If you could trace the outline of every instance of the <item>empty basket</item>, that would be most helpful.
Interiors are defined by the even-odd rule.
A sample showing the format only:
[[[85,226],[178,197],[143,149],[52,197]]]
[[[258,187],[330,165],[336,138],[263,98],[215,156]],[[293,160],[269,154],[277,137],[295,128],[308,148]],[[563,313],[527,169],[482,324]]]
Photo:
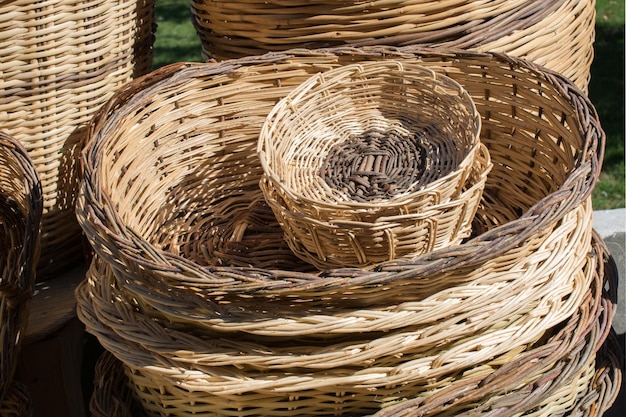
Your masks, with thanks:
[[[480,118],[469,95],[458,83],[445,76],[409,62],[380,61],[349,65],[315,75],[293,90],[272,109],[261,131],[259,141],[259,158],[265,173],[262,183],[264,194],[285,232],[286,239],[295,254],[321,268],[364,266],[387,260],[409,257],[459,243],[470,235],[473,217],[478,207],[488,171],[491,167],[487,149],[479,144]]]
[[[310,414],[373,413],[433,384],[439,389],[451,378],[475,375],[496,358],[504,359],[516,353],[542,344],[549,332],[572,318],[597,295],[602,255],[593,243],[590,194],[598,177],[604,137],[591,102],[568,79],[542,67],[506,55],[402,48],[378,47],[292,52],[211,64],[175,64],[127,85],[94,117],[84,158],[84,174],[76,214],[98,257],[90,273],[93,278],[79,289],[80,318],[122,362],[144,407],[164,411],[222,407],[232,413],[262,408],[261,414]],[[279,267],[231,266],[228,256],[216,261],[197,241],[210,242],[212,228],[223,225],[233,244],[250,231],[246,243],[271,249],[277,223],[249,228],[241,213],[264,197],[258,185],[263,173],[256,151],[259,133],[267,115],[281,98],[314,74],[348,64],[386,59],[417,63],[456,80],[471,96],[482,119],[481,140],[487,147],[493,164],[473,226],[476,236],[456,246],[439,249],[416,257],[383,262],[374,268],[339,268],[317,271],[292,269],[288,262]],[[592,382],[593,351],[606,331],[601,331],[580,342],[584,349],[568,356],[548,378],[564,375],[572,376],[544,391],[510,403],[496,392],[501,407],[547,406],[567,403]],[[499,382],[516,383],[515,372]],[[561,337],[586,334],[582,331],[561,333]],[[543,366],[541,361],[524,361],[519,364]],[[219,397],[206,400],[198,392]]]

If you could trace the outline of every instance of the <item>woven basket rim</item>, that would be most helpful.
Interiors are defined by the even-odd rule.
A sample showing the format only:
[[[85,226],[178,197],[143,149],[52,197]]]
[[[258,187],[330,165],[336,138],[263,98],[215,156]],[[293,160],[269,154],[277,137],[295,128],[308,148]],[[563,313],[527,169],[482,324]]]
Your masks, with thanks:
[[[479,136],[481,125],[481,118],[473,101],[466,90],[457,81],[423,66],[416,62],[404,62],[391,59],[390,60],[362,62],[347,65],[325,72],[320,72],[313,75],[282,98],[278,102],[270,111],[260,131],[257,151],[261,165],[267,177],[274,187],[278,188],[290,198],[298,201],[305,205],[311,204],[322,209],[335,210],[339,209],[352,210],[367,209],[374,210],[382,204],[387,208],[400,206],[428,191],[435,189],[452,180],[458,170],[469,170],[472,164],[473,156],[480,146]],[[386,67],[401,72],[410,70],[411,77],[422,75],[427,79],[436,83],[445,83],[448,88],[456,88],[459,96],[467,107],[469,119],[467,124],[472,123],[473,141],[467,149],[463,149],[464,155],[456,169],[430,183],[424,184],[420,187],[415,184],[408,185],[408,190],[388,198],[367,202],[362,202],[350,199],[344,200],[314,198],[297,192],[293,187],[283,182],[271,163],[268,155],[272,154],[271,129],[277,124],[276,120],[282,111],[292,110],[294,100],[300,99],[305,94],[310,101],[310,90],[318,86],[328,86],[335,87],[338,78],[346,78],[348,73],[357,76],[364,71],[364,67],[368,69],[374,68],[380,71]],[[344,92],[342,96],[350,97],[351,92]]]
[[[527,61],[501,53],[486,53],[452,50],[436,50],[420,47],[378,47],[357,48],[345,47],[323,49],[312,51],[300,49],[214,63],[178,63],[169,65],[124,86],[96,115],[89,126],[90,134],[82,155],[83,179],[78,204],[85,204],[85,198],[98,202],[106,210],[96,212],[94,207],[89,206],[89,218],[80,221],[93,221],[109,230],[111,234],[136,252],[145,267],[185,274],[218,277],[219,273],[235,270],[251,271],[261,283],[256,290],[260,293],[278,293],[289,291],[291,285],[304,285],[309,290],[316,288],[339,288],[348,285],[362,285],[387,283],[402,279],[419,271],[425,273],[431,270],[443,272],[461,267],[476,266],[497,255],[513,248],[533,234],[533,226],[551,224],[589,197],[599,174],[604,148],[605,137],[593,105],[583,92],[569,80],[560,74]],[[576,166],[558,190],[541,199],[517,219],[488,231],[457,247],[442,249],[428,253],[411,260],[396,262],[385,262],[365,276],[346,279],[350,270],[331,270],[317,274],[296,273],[289,271],[239,267],[203,267],[190,260],[147,244],[143,238],[121,221],[109,196],[99,187],[96,169],[100,160],[99,153],[103,142],[93,139],[115,128],[117,120],[124,117],[125,113],[141,109],[141,102],[161,89],[182,86],[188,78],[224,75],[238,69],[246,70],[250,65],[277,62],[299,56],[311,58],[329,55],[345,55],[365,59],[375,59],[395,57],[418,59],[438,59],[444,62],[452,62],[466,57],[497,61],[514,69],[520,68],[528,72],[540,82],[553,86],[579,114],[585,125],[579,124],[582,136],[587,139]],[[227,290],[235,292],[246,291],[232,287]],[[576,198],[568,198],[576,191]],[[581,190],[580,181],[586,184]],[[389,269],[395,274],[385,274]],[[484,250],[489,245],[490,251]]]
[[[480,395],[491,389],[501,389],[499,382],[516,383],[511,377],[519,367],[531,366],[539,370],[546,365],[541,361],[532,365],[528,365],[543,355],[547,355],[553,360],[572,361],[577,354],[587,357],[596,353],[612,335],[610,325],[615,312],[612,303],[615,303],[616,279],[615,268],[605,265],[605,262],[615,262],[609,255],[601,238],[595,232],[593,245],[600,261],[594,267],[595,275],[580,306],[584,308],[573,315],[561,325],[556,326],[550,342],[543,341],[538,343],[535,351],[523,354],[514,361],[503,364],[502,368],[486,378],[477,375],[478,380],[483,380],[482,387],[472,391],[472,395]],[[375,414],[376,416],[401,415],[402,411],[413,407],[424,407],[428,410],[430,399],[418,398],[383,409]],[[459,386],[451,386],[447,395],[467,395],[466,386],[462,384]],[[545,375],[551,379],[556,378],[557,383],[551,382],[553,389],[570,376],[573,370],[569,368],[567,376],[555,376],[554,373]],[[90,304],[88,292],[77,290],[79,304],[84,303]],[[615,379],[621,379],[615,355],[610,355]],[[114,350],[126,346],[119,341],[113,343],[114,349],[108,353],[118,357]],[[614,390],[601,405],[605,406],[614,400],[616,393]],[[433,400],[449,398],[444,394],[434,395]],[[141,365],[130,361],[127,365],[139,369]],[[524,407],[525,404],[509,404],[510,408]],[[538,401],[535,397],[529,401]],[[613,347],[611,339],[608,344]],[[605,290],[608,283],[608,292]],[[604,372],[601,368],[598,372]]]

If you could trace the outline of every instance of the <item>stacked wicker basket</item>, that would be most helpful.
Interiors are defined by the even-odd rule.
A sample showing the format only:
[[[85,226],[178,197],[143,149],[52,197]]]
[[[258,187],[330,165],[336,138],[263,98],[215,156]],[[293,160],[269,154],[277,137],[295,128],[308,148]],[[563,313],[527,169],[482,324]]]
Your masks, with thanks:
[[[80,227],[75,220],[74,207],[78,184],[78,161],[85,137],[86,127],[93,113],[110,98],[115,90],[135,77],[146,73],[151,70],[153,34],[153,0],[41,0],[8,0],[0,2],[0,128],[23,143],[34,163],[42,183],[44,202],[42,222],[40,263],[37,270],[38,279],[51,278],[73,267],[84,258]]]
[[[77,290],[79,318],[115,358],[103,357],[103,366],[118,366],[115,381],[102,379],[92,403],[94,415],[123,415],[138,406],[148,415],[380,415],[551,415],[601,413],[614,401],[621,375],[609,336],[615,287],[613,266],[599,238],[592,231],[590,195],[599,173],[604,137],[592,105],[569,80],[540,66],[505,55],[455,51],[442,52],[419,48],[367,47],[293,51],[219,63],[171,65],[125,86],[93,119],[84,156],[84,173],[75,213],[96,254],[86,280]],[[480,140],[486,147],[492,163],[472,225],[472,235],[461,242],[407,258],[389,260],[368,268],[331,268],[320,271],[295,256],[283,238],[283,230],[269,208],[260,185],[264,172],[257,150],[258,139],[267,117],[278,102],[316,74],[348,66],[389,60],[419,66],[456,81],[470,95],[481,118]]]
[[[313,76],[291,92],[273,108],[261,130],[258,149],[260,162],[265,172],[259,184],[282,229],[290,249],[301,259],[314,265],[319,269],[370,266],[382,261],[408,258],[460,242],[471,234],[471,227],[491,165],[487,149],[480,141],[480,117],[469,95],[460,85],[449,78],[412,63],[386,60],[348,65]]]
[[[32,405],[28,393],[14,378],[24,332],[28,318],[30,300],[33,294],[35,279],[34,267],[39,256],[39,225],[41,220],[43,203],[41,185],[33,164],[26,151],[19,142],[5,132],[0,132],[0,317],[0,415],[5,416],[18,416],[29,417]]]
[[[193,21],[201,41],[204,56],[220,59],[258,55],[266,52],[298,48],[315,48],[344,45],[357,46],[382,44],[398,46],[425,44],[439,47],[468,49],[487,52],[502,52],[527,59],[564,74],[586,92],[593,52],[595,13],[595,0],[545,0],[540,2],[520,0],[438,0],[380,0],[376,1],[300,0],[191,0]]]

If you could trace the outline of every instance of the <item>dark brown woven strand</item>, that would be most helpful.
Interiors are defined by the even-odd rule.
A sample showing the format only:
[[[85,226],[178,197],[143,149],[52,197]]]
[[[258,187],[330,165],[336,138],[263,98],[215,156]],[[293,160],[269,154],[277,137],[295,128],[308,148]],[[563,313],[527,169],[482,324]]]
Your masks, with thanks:
[[[421,144],[420,138],[424,132],[416,132],[412,137],[406,138],[393,131],[385,132],[371,130],[364,132],[359,138],[351,138],[339,145],[334,145],[328,152],[319,174],[329,186],[342,191],[352,199],[361,202],[383,199],[388,199],[399,192],[408,192],[410,187],[419,181],[423,174],[426,165],[425,160],[428,156]]]
[[[29,307],[35,284],[35,268],[39,255],[39,231],[43,204],[41,184],[32,162],[23,146],[11,136],[0,131],[0,273],[0,363],[0,403],[11,383],[17,364],[23,333],[27,325]]]

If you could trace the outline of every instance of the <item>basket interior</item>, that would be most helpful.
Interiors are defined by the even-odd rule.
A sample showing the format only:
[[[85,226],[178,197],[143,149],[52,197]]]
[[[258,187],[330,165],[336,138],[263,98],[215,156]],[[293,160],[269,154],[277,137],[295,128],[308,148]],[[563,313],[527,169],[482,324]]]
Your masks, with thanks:
[[[254,253],[256,247],[263,253],[271,246],[273,260],[283,255],[280,268],[298,268],[303,263],[290,255],[277,224],[268,223],[261,229],[247,227],[253,223],[250,217],[265,210],[258,184],[262,171],[256,152],[258,135],[267,115],[279,99],[313,74],[349,62],[365,60],[367,56],[305,55],[263,62],[215,74],[211,64],[188,67],[179,71],[176,78],[153,86],[146,94],[150,98],[131,103],[122,114],[109,116],[118,119],[115,131],[100,131],[110,136],[101,142],[103,162],[98,166],[99,187],[108,194],[122,222],[154,247],[179,254],[203,265],[253,265],[264,264],[268,258]],[[586,145],[578,127],[578,113],[564,99],[558,86],[549,83],[536,71],[523,66],[517,67],[480,55],[471,55],[462,60],[424,59],[420,64],[453,78],[470,93],[482,120],[481,141],[487,145],[494,165],[488,179],[473,229],[479,233],[502,225],[519,217],[531,207],[560,188],[579,164]],[[225,230],[223,238],[238,243],[246,234],[248,255],[242,262],[215,258],[197,242],[215,242],[215,229]]]
[[[468,158],[477,140],[480,123],[471,99],[457,83],[448,78],[413,63],[402,63],[389,60],[344,66],[329,72],[317,74],[296,88],[273,108],[261,131],[259,147],[264,168],[278,187],[289,190],[296,198],[317,203],[336,204],[382,200],[388,203],[411,195],[438,179],[443,180],[434,187],[460,189],[451,176],[447,182],[442,179],[459,169],[459,165]],[[370,148],[369,154],[383,151],[380,159],[389,161],[388,169],[378,169],[382,182],[387,181],[396,186],[369,195],[351,181],[350,176],[359,175],[359,168],[350,169],[356,163],[363,167],[360,171],[375,171],[359,158],[367,154],[352,152],[360,143]],[[415,160],[423,160],[425,167],[416,166],[397,173],[397,167],[410,167],[407,156],[413,156]],[[330,169],[334,172],[334,181],[325,180],[319,172]],[[374,175],[361,174],[357,180],[367,183]],[[340,184],[333,183],[346,177]],[[333,152],[341,154],[333,158]]]

